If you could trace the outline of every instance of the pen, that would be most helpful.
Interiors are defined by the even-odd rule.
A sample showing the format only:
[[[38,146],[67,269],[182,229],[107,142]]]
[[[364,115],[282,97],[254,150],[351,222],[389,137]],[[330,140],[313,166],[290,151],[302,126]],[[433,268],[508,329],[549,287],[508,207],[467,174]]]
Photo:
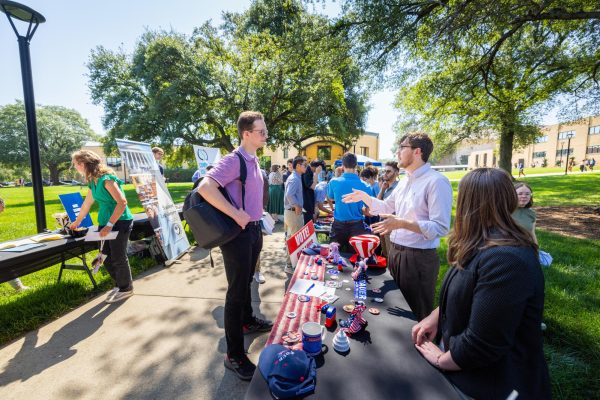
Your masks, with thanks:
[[[305,294],[307,294],[315,285],[315,283],[312,283],[306,291]]]

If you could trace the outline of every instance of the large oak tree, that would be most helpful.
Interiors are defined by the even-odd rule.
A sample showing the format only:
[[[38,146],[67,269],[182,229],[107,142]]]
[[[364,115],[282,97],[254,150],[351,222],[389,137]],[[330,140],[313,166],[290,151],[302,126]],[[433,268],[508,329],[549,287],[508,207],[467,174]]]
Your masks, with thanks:
[[[311,137],[329,137],[347,144],[362,133],[366,117],[366,98],[359,69],[350,55],[350,45],[344,34],[330,35],[330,24],[326,18],[308,13],[299,1],[257,0],[244,14],[225,14],[225,23],[218,28],[207,23],[196,29],[190,37],[172,32],[148,32],[142,36],[132,55],[99,47],[93,51],[88,65],[91,94],[94,101],[105,108],[104,124],[109,134],[108,138],[126,138],[164,144],[197,144],[232,150],[237,143],[236,120],[241,111],[252,109],[263,112],[268,127],[270,144],[300,146],[300,142]]]
[[[473,138],[494,132],[500,137],[500,166],[509,171],[513,147],[531,142],[539,134],[535,128],[543,112],[560,95],[568,94],[597,93],[600,74],[600,7],[596,4],[582,0],[503,1],[495,2],[480,0],[442,1],[422,1],[346,0],[344,4],[344,14],[337,25],[337,30],[349,32],[363,61],[388,82],[402,87],[397,102],[404,118],[414,122],[413,126],[422,127],[445,139],[445,143],[455,143],[466,137]]]
[[[58,184],[61,173],[70,167],[71,155],[74,151],[79,150],[85,141],[92,140],[96,137],[88,122],[75,110],[59,106],[36,106],[36,113],[41,163],[50,171],[50,179],[54,184]],[[19,101],[14,104],[0,106],[0,159],[0,163],[15,168],[25,168],[30,165],[26,118],[24,104]]]

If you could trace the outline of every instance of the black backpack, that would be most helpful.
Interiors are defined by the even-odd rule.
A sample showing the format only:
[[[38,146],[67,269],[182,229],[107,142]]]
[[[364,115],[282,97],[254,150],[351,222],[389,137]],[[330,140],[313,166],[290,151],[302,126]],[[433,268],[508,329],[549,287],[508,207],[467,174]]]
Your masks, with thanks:
[[[183,210],[184,217],[191,230],[196,241],[199,247],[209,249],[223,245],[229,242],[239,235],[242,229],[233,219],[216,208],[202,197],[195,188],[199,180],[194,185],[194,189],[187,195],[184,201]],[[240,160],[240,179],[242,186],[242,207],[245,211],[245,183],[247,175],[246,162],[238,152],[234,152]],[[232,204],[234,204],[228,192],[223,187],[219,187],[220,191],[227,200]]]

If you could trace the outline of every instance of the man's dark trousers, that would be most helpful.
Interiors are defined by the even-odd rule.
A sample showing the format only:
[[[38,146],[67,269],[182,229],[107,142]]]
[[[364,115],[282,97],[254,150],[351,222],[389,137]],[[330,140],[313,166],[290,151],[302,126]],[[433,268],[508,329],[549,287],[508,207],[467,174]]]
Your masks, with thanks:
[[[234,357],[241,357],[245,354],[243,332],[243,325],[252,322],[253,314],[251,300],[251,284],[256,265],[263,243],[263,239],[260,225],[252,221],[237,237],[230,242],[220,247],[222,252],[228,284],[225,303],[224,324],[228,355]]]
[[[426,317],[433,311],[435,288],[440,267],[440,260],[436,249],[420,249],[407,247],[392,243],[389,250],[388,265],[388,269],[417,319],[419,321]]]

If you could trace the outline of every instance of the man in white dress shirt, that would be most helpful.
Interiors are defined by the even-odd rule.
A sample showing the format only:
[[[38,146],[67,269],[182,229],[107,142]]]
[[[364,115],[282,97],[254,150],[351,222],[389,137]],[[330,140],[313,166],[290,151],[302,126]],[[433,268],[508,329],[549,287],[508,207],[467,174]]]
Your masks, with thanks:
[[[439,271],[440,261],[436,250],[439,246],[440,238],[448,233],[450,226],[452,202],[452,188],[448,179],[437,171],[433,170],[428,162],[429,157],[433,150],[433,143],[427,135],[422,133],[411,133],[401,138],[397,153],[400,167],[405,169],[407,175],[400,180],[394,191],[384,201],[357,190],[343,198],[344,203],[362,201],[370,208],[370,213],[382,216],[382,221],[372,225],[373,231],[380,234],[391,233],[391,247],[388,254],[388,265],[391,274],[418,320],[425,318],[433,310],[435,287]]]

